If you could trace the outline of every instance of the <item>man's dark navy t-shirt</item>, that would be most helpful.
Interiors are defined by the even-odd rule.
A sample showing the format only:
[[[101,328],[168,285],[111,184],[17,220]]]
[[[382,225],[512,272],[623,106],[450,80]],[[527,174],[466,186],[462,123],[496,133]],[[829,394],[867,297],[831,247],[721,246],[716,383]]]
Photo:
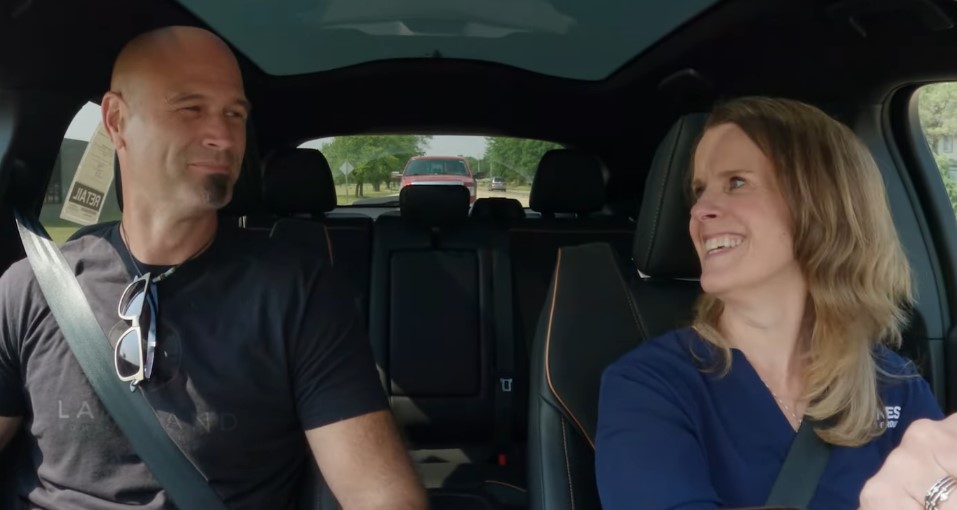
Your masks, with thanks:
[[[158,351],[151,380],[140,386],[166,432],[203,472],[229,508],[290,508],[305,465],[313,460],[303,431],[388,407],[368,342],[352,298],[333,270],[301,248],[230,227],[222,227],[208,250],[177,268],[170,277],[156,284],[159,301]],[[83,374],[53,318],[26,260],[14,264],[0,279],[0,416],[24,416],[32,455],[17,484],[20,499],[30,508],[67,509],[173,508],[171,502],[104,409]],[[114,344],[130,324],[117,316],[119,296],[137,273],[115,226],[66,243],[62,248],[106,336]]]
[[[689,510],[763,506],[796,434],[774,399],[742,352],[733,348],[731,370],[724,377],[712,370],[717,352],[692,329],[680,329],[647,342],[607,368],[602,379],[596,447],[596,473],[603,510]],[[917,375],[913,365],[885,347],[879,347],[874,355],[881,368],[904,377],[880,381],[880,393],[886,412],[878,420],[886,426],[885,433],[860,448],[835,447],[808,510],[857,509],[864,482],[876,472],[912,421],[922,418],[941,419],[943,415],[927,383]]]

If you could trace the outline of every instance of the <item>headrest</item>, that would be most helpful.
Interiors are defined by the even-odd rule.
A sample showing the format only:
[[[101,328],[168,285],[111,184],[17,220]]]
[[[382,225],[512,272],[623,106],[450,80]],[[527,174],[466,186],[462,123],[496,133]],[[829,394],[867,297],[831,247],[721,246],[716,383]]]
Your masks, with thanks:
[[[562,213],[588,214],[603,209],[605,198],[605,185],[601,161],[591,154],[575,149],[557,149],[547,152],[541,159],[531,187],[530,198],[530,208],[543,214]]]
[[[462,221],[468,217],[469,208],[470,192],[465,186],[457,185],[407,185],[400,190],[400,207],[401,215],[404,220],[425,224],[431,226],[442,226]]]
[[[230,216],[242,216],[255,213],[260,211],[262,206],[261,195],[257,192],[260,187],[257,182],[261,179],[259,164],[258,161],[254,163],[250,161],[248,155],[241,167],[240,174],[233,188],[232,197],[231,201],[219,210],[219,214]]]
[[[473,205],[470,214],[471,218],[499,221],[506,221],[525,218],[526,214],[522,204],[516,199],[496,197],[485,198],[477,199]]]
[[[707,119],[707,114],[685,114],[672,127],[658,147],[648,174],[638,217],[633,253],[638,270],[649,276],[664,278],[700,278],[700,264],[689,234],[690,207],[687,190],[688,178],[692,162],[692,151]]]
[[[254,129],[251,120],[246,125],[246,150],[241,164],[240,173],[233,190],[231,201],[219,210],[220,215],[233,216],[243,216],[258,213],[262,208],[261,182],[262,174],[262,161]]]
[[[302,148],[284,148],[276,151],[268,158],[265,164],[263,180],[263,192],[264,202],[271,212],[287,215],[296,214],[321,214],[334,210],[337,204],[336,191],[331,169],[324,155],[319,150]]]

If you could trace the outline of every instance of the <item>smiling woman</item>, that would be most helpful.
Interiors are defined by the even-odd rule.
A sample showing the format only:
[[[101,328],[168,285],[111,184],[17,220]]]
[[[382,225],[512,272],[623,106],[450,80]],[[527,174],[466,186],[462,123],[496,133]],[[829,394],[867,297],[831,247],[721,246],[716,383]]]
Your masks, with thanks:
[[[603,374],[596,446],[596,470],[603,508],[752,507],[774,503],[783,475],[792,464],[792,443],[807,457],[801,474],[812,484],[803,501],[788,501],[785,505],[816,510],[855,509],[865,480],[878,468],[914,420],[943,416],[927,382],[918,376],[912,363],[891,350],[900,346],[904,308],[912,303],[910,270],[889,211],[882,177],[871,155],[851,130],[812,106],[785,99],[743,97],[714,109],[693,154],[689,232],[700,262],[702,294],[697,303],[693,327],[673,331],[645,343],[611,365]],[[823,468],[812,476],[806,468],[816,463]]]

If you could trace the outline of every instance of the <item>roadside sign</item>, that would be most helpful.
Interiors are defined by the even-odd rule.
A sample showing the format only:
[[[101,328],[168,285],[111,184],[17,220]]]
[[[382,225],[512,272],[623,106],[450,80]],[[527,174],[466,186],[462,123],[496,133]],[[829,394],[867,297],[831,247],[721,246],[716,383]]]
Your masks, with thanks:
[[[348,176],[354,169],[350,162],[346,161],[339,168],[340,171],[343,175]]]

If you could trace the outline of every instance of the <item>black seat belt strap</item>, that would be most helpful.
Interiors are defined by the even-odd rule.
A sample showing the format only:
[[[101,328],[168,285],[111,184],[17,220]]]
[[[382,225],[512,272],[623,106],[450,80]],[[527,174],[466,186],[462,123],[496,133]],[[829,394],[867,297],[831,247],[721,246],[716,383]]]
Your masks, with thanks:
[[[35,217],[22,214],[18,211],[16,215],[17,227],[27,256],[46,301],[70,348],[99,399],[139,456],[180,510],[204,509],[225,510],[226,506],[213,490],[195,465],[191,463],[162,427],[142,392],[131,392],[128,384],[120,381],[115,372],[112,348],[97,321],[69,264]]]
[[[815,422],[809,418],[805,417],[792,443],[788,453],[767,500],[766,506],[781,506],[803,508],[807,508],[815,493],[819,482],[829,460],[830,454],[830,446],[822,441],[814,431]]]
[[[495,417],[494,422],[495,445],[498,465],[505,466],[508,462],[508,456],[511,452],[514,398],[514,379],[515,337],[512,302],[512,278],[507,233],[497,232],[500,237],[495,244],[492,255],[493,265],[494,307],[496,376],[494,396]]]

